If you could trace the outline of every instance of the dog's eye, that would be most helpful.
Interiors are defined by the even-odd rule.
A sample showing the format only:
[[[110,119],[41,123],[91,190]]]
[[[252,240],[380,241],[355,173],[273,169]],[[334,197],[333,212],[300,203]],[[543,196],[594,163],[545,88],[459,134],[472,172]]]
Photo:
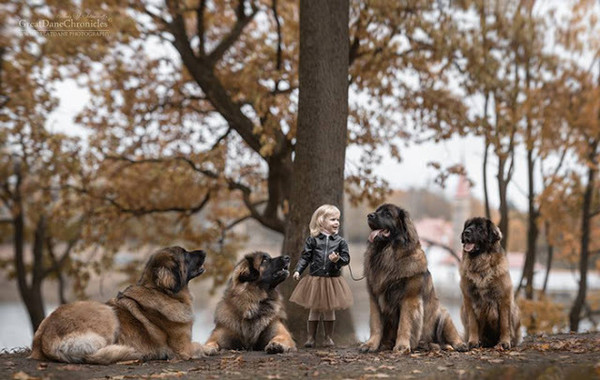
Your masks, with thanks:
[[[263,255],[262,258],[261,263],[263,263],[267,261],[268,257],[267,255]]]

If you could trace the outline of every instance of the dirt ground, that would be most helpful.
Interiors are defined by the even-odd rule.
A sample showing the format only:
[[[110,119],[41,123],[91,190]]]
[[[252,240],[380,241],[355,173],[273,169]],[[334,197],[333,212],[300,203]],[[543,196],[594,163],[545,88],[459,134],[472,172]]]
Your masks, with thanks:
[[[600,333],[564,334],[533,338],[529,337],[516,349],[501,352],[491,349],[476,349],[466,353],[450,352],[415,352],[409,355],[400,355],[388,351],[372,354],[359,354],[357,347],[341,347],[333,349],[301,349],[295,353],[270,355],[260,352],[244,352],[226,351],[217,356],[185,361],[126,362],[108,366],[80,365],[40,362],[27,359],[28,351],[0,353],[0,379],[62,379],[190,379],[194,378],[221,379],[281,379],[298,378],[357,379],[380,378],[425,379],[561,379],[600,379]]]

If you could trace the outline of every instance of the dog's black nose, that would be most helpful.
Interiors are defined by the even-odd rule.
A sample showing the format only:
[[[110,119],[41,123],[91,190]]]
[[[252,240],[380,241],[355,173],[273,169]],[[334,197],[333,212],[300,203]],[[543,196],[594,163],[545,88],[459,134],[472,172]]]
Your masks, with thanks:
[[[375,218],[375,213],[369,213],[367,217],[368,219],[372,219]]]
[[[285,255],[286,256],[282,256],[283,260],[287,263],[289,263],[291,260],[289,256]]]

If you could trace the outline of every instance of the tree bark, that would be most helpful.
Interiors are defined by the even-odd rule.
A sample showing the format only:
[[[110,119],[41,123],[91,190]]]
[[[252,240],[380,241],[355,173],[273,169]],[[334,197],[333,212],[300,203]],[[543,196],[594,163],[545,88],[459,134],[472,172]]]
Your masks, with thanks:
[[[32,274],[32,284],[30,287],[27,282],[27,270],[24,257],[25,223],[21,194],[22,172],[20,163],[16,163],[14,170],[17,179],[14,191],[13,205],[15,205],[12,224],[13,226],[13,234],[14,258],[19,294],[25,305],[29,316],[33,332],[35,332],[45,316],[44,304],[41,289],[41,278]],[[42,266],[42,260],[35,248],[40,248],[38,244],[34,244],[34,271]],[[45,233],[45,221],[41,220],[36,229],[36,240],[41,237],[43,242],[43,237]]]
[[[544,280],[542,290],[541,289],[542,294],[546,294],[547,286],[550,272],[553,260],[554,246],[550,243],[548,238],[549,236],[549,223],[546,221],[544,224],[544,228],[546,240],[548,242],[547,257],[546,264],[546,268]]]
[[[504,173],[505,166],[507,162],[506,158],[499,155],[498,171],[497,175],[499,195],[499,203],[500,220],[498,226],[502,233],[501,245],[504,250],[507,250],[507,246],[509,231],[509,217],[507,197],[507,189],[509,181],[505,178]]]
[[[534,172],[535,162],[533,148],[529,147],[527,151],[528,183],[528,221],[527,244],[526,254],[521,284],[525,279],[525,293],[526,299],[532,300],[534,293],[533,284],[534,268],[536,259],[537,241],[539,233],[539,230],[537,225],[539,213],[535,203]],[[528,121],[527,133],[529,141],[531,139],[531,126]]]
[[[490,210],[488,190],[487,173],[487,165],[489,148],[490,142],[489,144],[489,139],[487,135],[488,132],[486,130],[485,141],[484,151],[483,164],[483,180],[482,178],[483,183],[484,201],[485,213],[486,217],[491,220],[491,214]],[[487,107],[487,98],[486,96],[486,109]]]
[[[581,312],[584,306],[587,292],[587,276],[589,259],[590,225],[592,215],[591,208],[597,170],[597,157],[598,138],[589,142],[589,150],[588,179],[584,196],[582,208],[581,247],[581,254],[579,266],[580,272],[580,276],[578,293],[570,312],[569,317],[571,331],[577,332],[579,327]]]
[[[297,263],[304,241],[308,235],[308,225],[312,214],[317,207],[326,203],[336,205],[343,212],[345,150],[347,141],[349,38],[349,0],[300,0],[300,38],[299,99],[298,122],[290,199],[290,211],[286,226],[282,253],[291,255],[293,267]],[[306,321],[308,312],[287,301],[289,329],[301,345],[306,337]],[[337,312],[336,342],[355,341],[353,324],[348,311]],[[284,299],[288,299],[296,284],[294,281],[285,281],[283,288]]]

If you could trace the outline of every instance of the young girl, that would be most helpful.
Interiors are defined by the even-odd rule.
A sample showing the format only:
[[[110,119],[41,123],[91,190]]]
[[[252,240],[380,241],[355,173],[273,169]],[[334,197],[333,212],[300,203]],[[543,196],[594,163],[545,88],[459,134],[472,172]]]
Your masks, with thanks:
[[[333,347],[334,343],[332,338],[335,318],[335,310],[348,308],[352,305],[353,299],[349,286],[341,275],[341,268],[349,263],[350,257],[347,243],[338,233],[340,222],[340,212],[337,207],[326,204],[319,207],[313,214],[309,225],[310,235],[306,240],[303,252],[295,270],[293,278],[298,281],[303,271],[310,265],[309,276],[302,278],[291,295],[290,300],[310,310],[307,323],[308,337],[304,347],[314,347],[319,320],[322,316],[325,335],[324,347]]]

